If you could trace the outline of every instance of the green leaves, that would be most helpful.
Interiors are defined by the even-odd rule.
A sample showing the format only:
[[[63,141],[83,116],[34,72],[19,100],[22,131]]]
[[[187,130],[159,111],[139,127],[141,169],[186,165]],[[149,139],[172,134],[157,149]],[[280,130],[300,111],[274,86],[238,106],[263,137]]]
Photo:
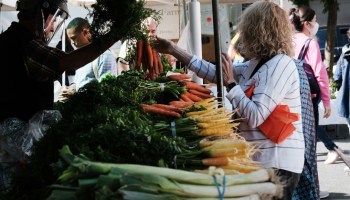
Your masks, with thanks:
[[[117,37],[121,39],[126,37],[129,38],[138,36],[143,34],[143,30],[141,29],[143,21],[149,16],[156,15],[156,11],[149,8],[145,8],[145,1],[143,0],[97,0],[95,4],[92,5],[93,10],[90,13],[90,15],[93,19],[91,26],[92,35],[97,38],[105,34],[110,31]]]

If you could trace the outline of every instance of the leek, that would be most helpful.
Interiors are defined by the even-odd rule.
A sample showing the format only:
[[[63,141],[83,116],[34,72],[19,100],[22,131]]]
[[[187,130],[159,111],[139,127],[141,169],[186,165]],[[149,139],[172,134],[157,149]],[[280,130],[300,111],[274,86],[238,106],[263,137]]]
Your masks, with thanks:
[[[112,174],[133,173],[141,173],[159,175],[180,182],[193,184],[206,185],[215,185],[215,181],[211,175],[181,170],[159,167],[141,165],[131,164],[118,164],[108,163],[92,162],[81,157],[76,156],[71,153],[67,145],[60,150],[60,154],[70,165],[59,178],[62,182],[76,180],[83,174],[108,174],[110,171]],[[266,169],[260,169],[254,172],[246,174],[226,175],[226,185],[237,185],[251,183],[267,182],[270,179],[271,171]],[[221,183],[223,179],[223,176],[218,176],[217,178],[219,183]]]
[[[208,186],[200,185],[185,184],[179,183],[173,180],[158,175],[142,174],[124,174],[121,179],[121,184],[126,186],[121,190],[126,190],[139,191],[156,194],[159,193],[172,194],[183,197],[196,197],[215,198],[219,198],[219,191],[215,185]],[[283,187],[270,182],[265,182],[263,183],[257,183],[237,185],[229,186],[225,186],[225,192],[223,197],[238,197],[256,194],[261,194],[275,196],[280,196]]]

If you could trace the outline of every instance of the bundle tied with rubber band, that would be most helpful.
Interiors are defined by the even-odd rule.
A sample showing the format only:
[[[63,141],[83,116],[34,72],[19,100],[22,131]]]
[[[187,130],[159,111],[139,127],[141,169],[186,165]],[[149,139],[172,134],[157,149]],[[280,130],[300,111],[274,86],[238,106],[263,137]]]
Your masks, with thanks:
[[[299,114],[295,113],[291,113],[288,105],[277,105],[273,112],[269,115],[269,116],[262,124],[258,126],[262,133],[272,141],[277,144],[281,143],[291,135],[292,135],[293,131],[296,129],[292,123],[299,120]],[[245,92],[246,96],[251,99],[254,91],[255,86],[253,83]]]

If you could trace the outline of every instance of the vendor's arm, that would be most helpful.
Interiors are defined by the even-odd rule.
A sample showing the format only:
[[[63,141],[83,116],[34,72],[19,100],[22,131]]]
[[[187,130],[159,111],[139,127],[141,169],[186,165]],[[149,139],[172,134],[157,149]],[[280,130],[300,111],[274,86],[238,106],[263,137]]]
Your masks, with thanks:
[[[58,68],[63,71],[70,70],[75,70],[91,62],[104,52],[109,48],[117,41],[118,41],[117,37],[113,37],[111,33],[107,33],[107,34],[92,42],[90,44],[64,55],[60,60]]]
[[[34,40],[30,42],[27,46],[25,50],[25,54],[24,61],[26,68],[27,73],[29,77],[38,81],[45,81],[51,78],[58,78],[64,71],[71,70],[75,70],[91,62],[101,54],[106,51],[109,47],[113,45],[115,41],[111,36],[111,34],[107,34],[86,46],[78,49],[69,53],[66,53],[56,48],[49,47],[46,44],[39,40]]]

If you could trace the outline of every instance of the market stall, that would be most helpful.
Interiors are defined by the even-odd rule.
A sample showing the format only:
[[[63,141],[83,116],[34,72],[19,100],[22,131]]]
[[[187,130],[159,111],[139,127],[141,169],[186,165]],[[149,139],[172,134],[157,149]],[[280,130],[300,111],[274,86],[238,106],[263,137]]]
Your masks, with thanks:
[[[28,123],[15,119],[9,119],[1,123],[1,136],[1,153],[16,157],[15,162],[11,160],[21,172],[15,178],[13,184],[3,190],[10,199],[103,199],[184,199],[195,198],[218,199],[273,199],[282,195],[282,186],[272,169],[262,169],[261,164],[253,160],[252,156],[259,151],[257,147],[243,138],[237,128],[240,122],[232,118],[236,112],[225,108],[220,97],[216,98],[208,87],[197,83],[181,69],[174,70],[163,56],[150,46],[150,38],[145,34],[141,21],[156,13],[151,9],[146,8],[140,3],[134,2],[137,6],[130,6],[128,2],[110,1],[101,1],[94,9],[91,30],[96,37],[103,35],[105,30],[117,26],[121,26],[116,31],[118,37],[129,37],[135,41],[128,56],[131,69],[118,76],[108,75],[101,82],[92,81],[75,93],[67,95],[67,99],[55,105],[56,110],[37,113]],[[133,15],[136,26],[127,26],[124,19],[118,16],[128,17],[129,11],[140,15]],[[119,4],[125,4],[122,10]]]

